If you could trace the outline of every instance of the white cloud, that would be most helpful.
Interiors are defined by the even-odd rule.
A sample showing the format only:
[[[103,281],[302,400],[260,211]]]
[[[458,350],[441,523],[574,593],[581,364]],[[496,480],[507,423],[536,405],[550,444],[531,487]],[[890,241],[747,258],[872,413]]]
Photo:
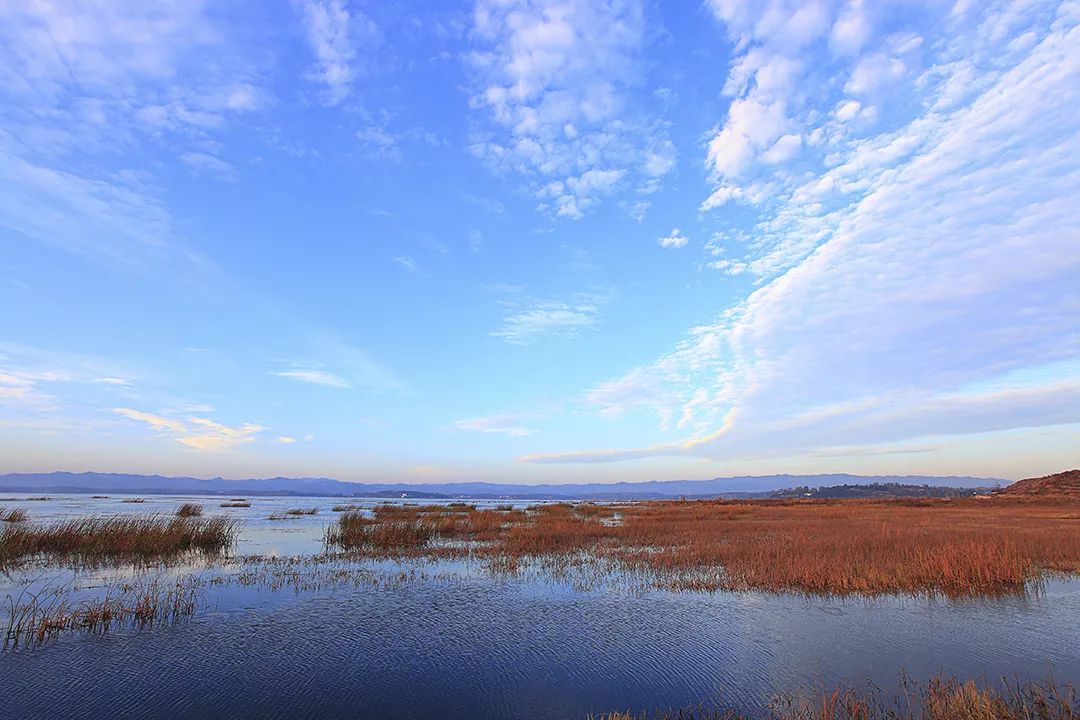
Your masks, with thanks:
[[[675,147],[666,137],[665,124],[637,113],[628,101],[631,90],[642,83],[639,56],[646,42],[645,8],[642,0],[596,3],[585,0],[479,0],[474,10],[472,32],[478,48],[469,58],[477,89],[471,103],[489,119],[473,145],[473,151],[497,168],[518,172],[528,179],[546,209],[561,217],[578,218],[598,201],[629,185],[646,194],[658,188],[659,179],[675,166]]]
[[[374,393],[410,393],[408,386],[392,371],[363,350],[349,345],[332,337],[322,336],[308,339],[303,345],[306,351],[303,356],[291,357],[286,368],[271,372],[272,375],[306,383],[341,389],[359,389]]]
[[[228,120],[263,106],[266,95],[255,67],[211,18],[205,2],[172,2],[161,0],[134,4],[117,0],[92,0],[78,3],[36,2],[0,3],[0,103],[6,108],[0,120],[0,223],[25,237],[128,266],[141,266],[152,260],[169,263],[203,261],[172,234],[170,215],[150,172],[114,162],[114,157],[135,158],[151,155],[162,138],[177,141],[171,152],[190,155],[186,161],[199,164],[198,149]]]
[[[114,408],[113,412],[135,421],[144,423],[165,436],[170,437],[180,444],[196,450],[215,451],[223,451],[255,440],[255,436],[266,429],[262,426],[250,423],[237,427],[230,427],[205,418],[191,417],[185,422],[172,418],[127,408]]]
[[[667,236],[659,238],[658,243],[662,248],[680,248],[685,246],[689,240],[688,236],[683,235],[680,229],[676,227]]]
[[[922,110],[900,127],[831,142],[831,161],[776,196],[749,237],[759,257],[715,260],[728,270],[743,262],[764,281],[746,299],[723,312],[715,322],[694,329],[675,351],[591,390],[585,400],[600,412],[646,410],[678,421],[690,433],[680,441],[646,448],[537,456],[533,461],[597,461],[684,454],[729,458],[752,454],[1045,426],[1080,421],[1075,367],[1080,360],[1080,289],[1074,279],[1080,271],[1080,159],[1071,149],[1080,146],[1080,55],[1080,13],[1064,2],[1052,19],[1035,12],[1011,23],[1009,33],[997,32],[1003,18],[987,12],[973,25],[952,29],[950,43],[925,43],[937,48],[910,105]],[[981,78],[958,96],[952,77]],[[1038,43],[1014,43],[1014,34],[1035,33]],[[835,108],[835,98],[827,92],[820,105]]]
[[[273,374],[280,377],[287,378],[306,383],[344,389],[353,387],[346,379],[327,371],[318,369],[295,369],[291,370],[274,372]]]
[[[606,296],[599,294],[583,294],[568,300],[542,300],[527,302],[504,302],[512,311],[503,319],[502,326],[490,334],[512,344],[527,345],[549,337],[573,337],[598,323],[602,306],[607,300]]]
[[[324,86],[326,103],[336,105],[347,97],[360,72],[358,64],[358,44],[373,42],[379,34],[372,20],[358,9],[347,7],[344,0],[302,0],[298,3],[307,36],[307,40],[315,59],[315,67],[311,73],[311,78]]]
[[[410,256],[396,256],[393,261],[409,272],[415,272],[418,268],[416,261]]]
[[[870,38],[872,30],[867,14],[866,2],[849,2],[832,27],[829,38],[829,47],[835,54],[847,56],[856,55]]]
[[[293,444],[297,442],[297,438],[289,436],[279,436],[275,438],[276,442],[280,444]]]
[[[197,152],[189,152],[182,155],[181,160],[187,165],[194,170],[201,173],[211,173],[227,177],[231,177],[234,172],[233,166],[229,163],[209,153]]]
[[[503,434],[509,437],[522,437],[532,435],[533,431],[522,424],[522,420],[519,416],[508,414],[503,414],[458,420],[454,423],[455,427],[461,430]]]
[[[761,158],[764,163],[772,165],[785,162],[795,157],[798,153],[802,146],[802,137],[797,133],[792,133],[780,137],[767,151],[762,154]]]
[[[907,71],[904,62],[898,58],[881,53],[862,58],[852,71],[851,76],[845,88],[847,92],[858,95],[864,95],[873,93],[881,89],[890,83],[902,77]]]
[[[359,129],[356,133],[356,137],[372,156],[394,162],[399,162],[403,156],[398,143],[398,138],[379,126],[372,125]]]

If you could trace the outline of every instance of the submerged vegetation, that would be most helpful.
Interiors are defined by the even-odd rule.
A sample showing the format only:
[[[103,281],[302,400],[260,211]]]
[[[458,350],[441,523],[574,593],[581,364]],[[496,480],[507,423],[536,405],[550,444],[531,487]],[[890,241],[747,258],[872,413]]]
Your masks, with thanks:
[[[1071,685],[1058,685],[1052,677],[1042,682],[1022,683],[1002,681],[998,686],[982,686],[972,681],[961,681],[955,677],[937,676],[922,684],[902,676],[899,691],[890,699],[877,687],[860,690],[843,687],[830,692],[804,693],[774,698],[760,714],[748,715],[707,705],[651,712],[619,712],[589,716],[589,720],[748,720],[753,717],[771,720],[1074,720],[1080,717],[1080,704]]]
[[[115,626],[130,625],[141,627],[155,623],[172,622],[192,614],[197,609],[200,580],[188,577],[165,583],[157,578],[142,584],[120,586],[119,590],[111,589],[102,597],[71,603],[65,598],[62,588],[47,587],[32,593],[25,591],[15,598],[9,596],[6,621],[0,628],[3,632],[2,649],[15,649],[21,646],[39,645],[64,632],[74,630],[95,633],[105,632]]]
[[[679,590],[757,590],[841,594],[934,593],[955,596],[1017,592],[1051,572],[1080,573],[1080,504],[1021,502],[992,498],[934,499],[871,500],[663,501],[621,504],[548,504],[525,509],[482,510],[461,504],[442,506],[380,505],[370,517],[358,512],[344,512],[325,534],[328,546],[374,555],[435,556],[466,552],[490,559],[509,570],[524,558],[536,558],[555,563],[609,561],[618,567],[654,574],[658,586]]]
[[[134,559],[145,560],[170,556],[189,551],[212,553],[227,549],[234,543],[238,530],[234,521],[224,517],[198,518],[147,515],[143,516],[96,516],[64,519],[45,524],[6,524],[0,531],[0,568],[27,558],[42,555],[91,562],[109,559]]]

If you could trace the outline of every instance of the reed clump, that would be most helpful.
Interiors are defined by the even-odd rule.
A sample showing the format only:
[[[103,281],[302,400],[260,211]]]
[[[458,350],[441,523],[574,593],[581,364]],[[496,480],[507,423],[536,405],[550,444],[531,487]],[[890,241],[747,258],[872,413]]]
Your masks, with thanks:
[[[28,514],[23,510],[19,508],[15,508],[10,510],[5,510],[0,507],[0,522],[14,523],[19,522],[25,522],[28,518]]]
[[[278,520],[294,518],[305,516],[315,515],[319,512],[317,507],[309,508],[293,508],[282,511],[272,513],[268,519],[273,520]]]
[[[176,513],[177,517],[184,517],[189,518],[202,516],[203,512],[203,507],[201,504],[193,503],[183,503],[178,509]]]
[[[0,568],[34,556],[70,557],[89,562],[112,559],[134,559],[147,560],[191,551],[218,553],[232,546],[239,531],[235,521],[220,516],[207,518],[186,518],[171,516],[147,515],[143,516],[95,516],[63,519],[46,524],[6,524],[0,531]]]
[[[221,503],[219,507],[226,508],[250,508],[252,504],[248,501],[244,500],[230,500],[230,501]]]
[[[137,504],[142,504],[146,502],[145,498],[126,498],[121,500],[122,503]]]
[[[327,545],[350,549],[362,548],[387,549],[417,548],[425,546],[436,534],[434,524],[420,520],[406,520],[369,518],[356,511],[349,511],[340,515],[336,524],[329,527],[326,536]]]
[[[918,498],[901,500],[656,501],[616,504],[546,504],[523,510],[484,510],[462,505],[379,505],[369,518],[341,516],[326,538],[330,543],[344,548],[408,554],[442,551],[446,541],[465,541],[476,555],[508,557],[507,566],[531,556],[556,565],[594,561],[651,574],[658,586],[678,590],[757,590],[827,594],[938,594],[953,596],[1017,593],[1049,573],[1080,573],[1080,502],[1038,502],[996,498],[958,500]]]

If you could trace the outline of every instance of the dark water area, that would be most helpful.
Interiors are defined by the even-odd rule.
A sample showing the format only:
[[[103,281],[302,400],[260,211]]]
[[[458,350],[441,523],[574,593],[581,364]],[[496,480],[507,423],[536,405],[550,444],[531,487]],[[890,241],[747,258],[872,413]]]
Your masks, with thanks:
[[[760,593],[672,593],[609,577],[598,582],[531,571],[516,577],[495,576],[467,563],[406,564],[367,562],[364,568],[391,582],[329,583],[317,589],[229,583],[206,585],[198,612],[178,623],[140,629],[115,629],[99,636],[72,632],[40,646],[0,653],[1,718],[339,718],[422,719],[584,718],[590,713],[680,707],[706,701],[757,714],[774,694],[846,684],[894,688],[902,671],[918,680],[940,673],[989,682],[1000,679],[1080,681],[1080,580],[1052,580],[1028,595],[961,601],[906,597],[828,598]],[[252,508],[232,510],[243,524],[240,552],[290,556],[318,553],[334,499],[257,499]],[[61,498],[55,502],[24,506],[39,520],[92,512],[169,512],[187,498],[156,498],[143,505],[120,505],[118,499]],[[69,574],[50,568],[71,583],[75,598],[93,596],[110,577],[131,578],[133,570]],[[274,523],[267,515],[288,506],[319,506],[319,515]],[[26,583],[27,577],[0,576],[0,613],[7,595]],[[171,568],[168,573],[240,573],[244,566]],[[206,498],[207,513],[218,512]]]
[[[369,587],[310,593],[232,588],[222,593],[211,606],[178,625],[93,636],[66,636],[48,646],[0,655],[0,673],[5,689],[4,718],[291,718],[582,718],[591,712],[678,706],[717,699],[737,708],[758,711],[773,693],[846,682],[892,686],[901,670],[917,678],[943,671],[967,678],[994,680],[1001,676],[1042,680],[1050,670],[1061,681],[1080,677],[1080,582],[1051,583],[1040,597],[959,603],[910,599],[832,600],[758,594],[626,593],[576,590],[560,583],[465,578],[422,580],[387,589]]]

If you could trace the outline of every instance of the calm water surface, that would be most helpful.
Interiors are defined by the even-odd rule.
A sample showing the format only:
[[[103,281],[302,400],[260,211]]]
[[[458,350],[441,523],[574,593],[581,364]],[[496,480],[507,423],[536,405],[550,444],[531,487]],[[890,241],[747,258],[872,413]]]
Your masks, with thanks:
[[[41,648],[0,655],[0,673],[5,691],[3,717],[368,718],[582,718],[590,712],[677,706],[720,698],[725,704],[755,711],[774,693],[844,681],[892,686],[901,670],[918,678],[942,671],[964,677],[1042,679],[1051,669],[1057,679],[1080,681],[1080,581],[1050,581],[1042,592],[1024,597],[958,602],[909,598],[831,599],[752,593],[674,593],[592,585],[530,572],[518,579],[497,579],[458,563],[414,566],[409,581],[296,591],[230,585],[208,589],[201,611],[177,625],[93,636],[69,635]],[[253,508],[232,511],[245,522],[238,552],[287,555],[318,552],[334,499],[252,498]],[[60,496],[48,503],[17,503],[36,519],[89,512],[170,512],[187,498],[149,498],[144,506]],[[272,511],[300,506],[320,506],[320,515],[276,523],[265,519]],[[0,578],[0,602],[9,590],[26,578]],[[210,514],[221,499],[202,499]]]

